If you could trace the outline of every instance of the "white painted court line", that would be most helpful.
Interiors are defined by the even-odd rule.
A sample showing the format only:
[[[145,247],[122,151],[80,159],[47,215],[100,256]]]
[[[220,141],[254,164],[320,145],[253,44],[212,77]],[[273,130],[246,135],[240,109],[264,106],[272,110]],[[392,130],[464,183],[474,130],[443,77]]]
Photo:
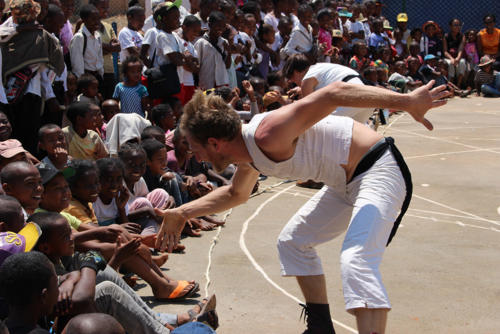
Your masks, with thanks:
[[[455,221],[432,217],[423,216],[406,213],[405,217],[406,216],[417,218],[421,219],[428,220],[435,222],[445,223],[455,225],[457,225],[461,227],[467,227],[484,230],[488,231],[492,231],[500,233],[500,229],[499,229],[492,227],[486,227],[472,224],[464,223],[460,221],[456,220]]]
[[[466,147],[472,149],[484,150],[484,151],[497,154],[500,154],[500,152],[499,152],[489,149],[482,148],[477,146],[469,145],[437,137],[430,136],[418,133],[412,131],[397,129],[393,129],[393,131],[412,134],[423,138],[435,140],[444,142],[457,145]]]
[[[458,215],[442,212],[429,210],[425,210],[419,209],[410,208],[407,210],[411,211],[415,211],[420,212],[433,214],[437,215],[441,215],[451,217],[465,219],[476,221],[481,221],[483,220],[474,217],[462,215]]]
[[[245,240],[245,235],[247,231],[249,223],[256,217],[257,217],[265,206],[284,193],[288,191],[296,185],[294,183],[288,187],[283,189],[272,196],[259,205],[253,214],[244,222],[240,235],[239,244],[241,249],[247,257],[257,271],[275,288],[294,301],[298,303],[303,303],[300,299],[295,296],[291,294],[280,286],[270,278],[262,267],[258,263],[247,248]],[[333,323],[347,330],[352,333],[359,333],[353,328],[349,327],[349,326],[334,319],[332,319]]]
[[[500,221],[496,221],[484,218],[469,212],[457,209],[447,205],[427,198],[417,195],[414,192],[413,197],[414,197],[428,202],[445,208],[477,219],[481,221],[490,223],[495,225],[500,226]]]
[[[492,148],[475,149],[471,150],[458,151],[429,154],[424,155],[412,156],[405,157],[405,160],[410,160],[420,158],[435,157],[445,155],[452,155],[468,153],[479,152],[485,152],[483,151],[489,152],[492,150],[500,149],[495,147],[490,147]]]

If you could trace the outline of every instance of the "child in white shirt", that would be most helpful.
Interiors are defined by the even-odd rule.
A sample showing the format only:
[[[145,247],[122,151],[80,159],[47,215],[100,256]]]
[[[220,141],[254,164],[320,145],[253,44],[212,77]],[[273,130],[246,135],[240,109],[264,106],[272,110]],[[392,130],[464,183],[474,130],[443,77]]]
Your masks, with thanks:
[[[123,28],[119,33],[118,38],[121,46],[120,57],[121,62],[125,61],[127,57],[133,55],[139,57],[142,44],[143,40],[143,36],[139,32],[142,28],[144,24],[145,18],[145,12],[143,8],[139,6],[133,6],[127,10],[127,16],[128,26]]]

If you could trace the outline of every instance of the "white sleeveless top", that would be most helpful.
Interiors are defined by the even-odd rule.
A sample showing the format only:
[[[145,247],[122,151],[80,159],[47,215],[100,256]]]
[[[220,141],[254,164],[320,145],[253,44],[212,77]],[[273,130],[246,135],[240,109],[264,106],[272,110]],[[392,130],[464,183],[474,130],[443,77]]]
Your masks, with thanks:
[[[348,160],[352,136],[353,120],[347,117],[327,116],[302,134],[298,138],[294,154],[290,159],[280,162],[275,162],[270,159],[260,150],[255,141],[255,132],[261,122],[270,113],[264,113],[254,116],[251,122],[242,126],[242,135],[249,153],[253,160],[252,165],[265,176],[273,176],[281,178],[306,180],[310,179],[320,182],[324,182],[327,186],[335,187],[346,184],[346,173],[340,164],[347,164]]]

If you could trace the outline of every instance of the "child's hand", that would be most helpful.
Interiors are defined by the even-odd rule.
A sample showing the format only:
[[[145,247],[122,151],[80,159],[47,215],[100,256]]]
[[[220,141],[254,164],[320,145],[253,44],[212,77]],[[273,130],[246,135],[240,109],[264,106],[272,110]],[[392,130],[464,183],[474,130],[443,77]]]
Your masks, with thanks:
[[[287,92],[288,97],[292,100],[297,100],[301,98],[302,96],[301,87],[298,87],[298,86],[291,89]]]
[[[65,280],[59,287],[59,293],[58,300],[56,306],[56,313],[60,316],[69,314],[72,307],[72,295],[75,283],[71,280]]]
[[[164,205],[163,209],[168,209],[175,208],[176,205],[175,200],[173,196],[169,196],[169,197],[166,201],[165,205]]]
[[[119,209],[124,209],[127,203],[130,196],[130,195],[127,188],[123,186],[122,186],[117,197],[116,197],[115,201],[118,208]]]
[[[138,254],[138,249],[141,244],[141,238],[134,238],[125,243],[123,243],[122,237],[118,237],[116,243],[116,247],[114,252],[108,264],[116,270],[118,270],[122,263],[132,256]]]
[[[98,235],[97,237],[100,241],[112,243],[116,242],[117,238],[122,234],[122,232],[121,228],[113,225],[108,226],[98,227]]]
[[[175,177],[174,173],[170,172],[168,172],[164,173],[161,177],[161,180],[169,181],[170,180],[174,178],[175,178]]]
[[[151,235],[141,236],[141,240],[142,244],[143,244],[150,248],[155,248],[156,238],[157,238],[157,234],[149,234]]]
[[[68,158],[68,150],[67,152],[66,148],[60,147],[56,147],[52,153],[51,154],[55,161],[57,162],[66,163]]]
[[[243,80],[242,83],[242,85],[245,91],[248,95],[254,94],[254,89],[249,80]]]
[[[142,229],[140,225],[135,223],[129,222],[121,224],[123,228],[125,228],[128,232],[138,234],[140,234]]]

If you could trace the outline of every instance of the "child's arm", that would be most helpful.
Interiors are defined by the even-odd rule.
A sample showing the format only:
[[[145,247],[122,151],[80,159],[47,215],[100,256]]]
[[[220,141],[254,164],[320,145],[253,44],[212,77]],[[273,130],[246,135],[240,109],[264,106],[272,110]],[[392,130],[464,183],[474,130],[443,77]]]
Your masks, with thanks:
[[[95,150],[96,160],[99,159],[104,158],[109,156],[109,153],[101,138],[98,135],[95,140],[96,141],[95,146]]]
[[[56,315],[65,315],[69,314],[72,308],[72,296],[74,288],[80,278],[80,271],[74,271],[64,275],[58,277],[60,283],[59,288],[59,292],[58,301],[55,308]]]
[[[133,255],[136,255],[141,244],[141,238],[136,238],[132,239],[125,243],[124,244],[120,236],[116,243],[116,247],[112,257],[111,258],[108,263],[108,265],[117,271],[123,262]]]
[[[144,207],[133,211],[134,212],[129,212],[128,216],[127,217],[128,221],[134,221],[138,219],[145,218],[153,218],[153,220],[156,216],[152,207]]]
[[[151,99],[148,97],[150,96],[143,96],[141,99],[141,104],[142,110],[145,115],[148,114],[149,114],[151,106]]]
[[[150,68],[153,65],[148,57],[148,53],[150,46],[149,44],[145,44],[143,43],[141,47],[140,54],[140,59],[142,60],[146,67]]]

